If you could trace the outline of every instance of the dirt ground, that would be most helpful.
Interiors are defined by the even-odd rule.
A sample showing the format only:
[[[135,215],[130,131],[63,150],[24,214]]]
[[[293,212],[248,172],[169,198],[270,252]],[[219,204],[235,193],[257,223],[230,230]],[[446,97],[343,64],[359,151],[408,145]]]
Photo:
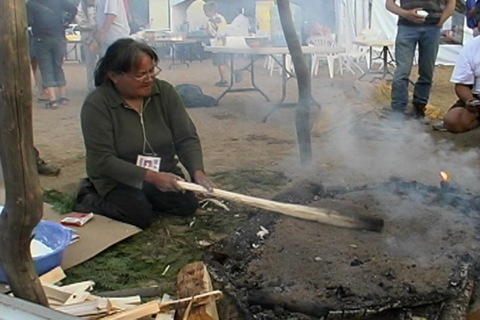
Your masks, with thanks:
[[[281,77],[277,74],[270,76],[259,59],[256,71],[257,84],[274,102],[268,102],[256,92],[234,93],[225,95],[218,107],[189,109],[189,113],[197,126],[203,145],[207,173],[249,169],[281,171],[289,179],[284,188],[306,181],[321,183],[325,186],[357,186],[388,181],[393,175],[409,182],[414,180],[426,185],[438,186],[440,182],[439,171],[448,171],[452,183],[476,195],[480,190],[478,166],[478,130],[459,135],[435,131],[429,126],[411,120],[401,124],[390,122],[381,110],[388,107],[388,86],[379,82],[357,81],[358,75],[345,74],[329,80],[326,68],[321,69],[318,76],[312,80],[314,98],[322,105],[322,109],[312,108],[313,133],[312,138],[313,160],[310,165],[301,166],[296,142],[295,115],[293,108],[277,109],[265,124],[261,121],[281,95]],[[293,251],[301,245],[304,240],[326,242],[327,246],[316,252],[310,250],[298,251],[297,255],[305,251],[305,257],[296,257],[297,261],[312,261],[312,256],[322,255],[321,259],[343,261],[371,248],[378,249],[383,238],[387,247],[395,242],[394,250],[419,252],[409,255],[410,262],[427,257],[439,258],[442,254],[441,240],[453,252],[457,246],[474,250],[479,244],[464,219],[451,217],[455,209],[442,210],[442,219],[435,219],[435,210],[415,205],[406,209],[408,220],[400,219],[398,210],[391,210],[381,217],[395,225],[388,225],[385,237],[380,235],[356,234],[346,237],[346,231],[322,227],[322,235],[314,228],[294,225],[298,232],[297,242],[288,244]],[[34,104],[34,131],[35,143],[44,158],[61,166],[63,172],[57,177],[41,177],[42,188],[73,193],[80,178],[84,176],[84,152],[79,120],[79,112],[85,92],[85,72],[83,64],[68,62],[65,66],[68,82],[68,95],[71,100],[70,105],[54,110],[44,109],[42,104]],[[159,76],[173,84],[188,83],[200,85],[205,94],[218,97],[224,89],[213,86],[219,76],[210,61],[192,62],[190,66],[176,65],[169,69],[170,60],[160,62],[163,71]],[[437,67],[431,102],[438,117],[456,100],[450,80],[452,67]],[[439,264],[421,261],[413,277],[433,271]],[[359,249],[347,257],[340,252],[326,257],[338,245],[348,252],[353,250],[350,243],[357,243]],[[291,79],[288,88],[287,101],[296,101],[296,83]],[[451,270],[444,269],[425,278],[425,282],[437,280]],[[462,234],[462,230],[468,230],[464,236],[454,239],[441,237],[452,229],[455,236]],[[243,79],[236,87],[249,86],[249,76],[245,73]],[[278,225],[278,229],[288,233],[292,225]],[[389,197],[388,204],[394,207],[398,201]],[[416,239],[426,239],[420,247],[416,246]],[[357,205],[365,195],[357,196],[354,201]],[[280,247],[281,236],[275,236],[275,242]],[[254,194],[270,198],[274,194]],[[280,256],[271,264],[282,263]],[[423,218],[414,219],[417,212]]]
[[[361,137],[358,141],[344,135],[357,116],[389,106],[384,86],[355,81],[358,75],[347,74],[329,79],[325,68],[320,70],[319,75],[311,81],[315,99],[322,104],[322,109],[312,108],[313,135],[312,139],[313,161],[311,166],[303,168],[300,164],[295,129],[295,114],[293,109],[277,109],[264,124],[262,120],[280,96],[281,77],[277,74],[271,75],[262,67],[263,61],[257,61],[256,84],[275,102],[268,102],[256,92],[236,93],[227,94],[221,101],[219,107],[188,109],[202,140],[207,173],[244,168],[266,168],[283,172],[293,179],[309,178],[321,180],[325,183],[361,183],[371,180],[385,180],[392,174],[434,183],[438,180],[438,171],[463,166],[451,156],[464,156],[473,162],[476,152],[475,133],[460,135],[432,132],[430,127],[409,123],[402,131],[402,135],[411,133],[416,143],[423,145],[416,148],[408,142],[409,154],[396,154],[395,146],[400,144],[388,140],[394,139],[388,130],[380,130],[375,137]],[[69,105],[53,111],[44,108],[42,103],[34,103],[34,137],[36,145],[45,159],[59,165],[63,169],[60,177],[40,177],[43,188],[64,191],[73,191],[77,182],[84,174],[84,150],[79,121],[80,106],[85,95],[85,70],[83,64],[68,61],[65,65],[68,82],[68,96],[71,100]],[[169,69],[170,60],[161,62],[163,70],[160,77],[174,84],[189,83],[200,85],[205,93],[217,98],[224,89],[213,86],[218,76],[210,61],[194,61],[190,66],[176,65]],[[446,110],[455,98],[449,79],[452,69],[448,67],[437,67],[431,103],[441,110]],[[457,172],[452,171],[452,178],[475,188],[475,175],[464,176],[468,168],[475,171],[474,167],[469,166]],[[287,101],[296,101],[296,83],[292,79],[288,84]],[[454,146],[466,147],[463,151],[448,153]],[[247,74],[238,86],[249,86]],[[444,151],[441,159],[431,154],[432,151]],[[385,161],[386,154],[397,160],[392,163]],[[377,162],[383,164],[373,170],[371,165]],[[359,164],[358,157],[363,160]]]

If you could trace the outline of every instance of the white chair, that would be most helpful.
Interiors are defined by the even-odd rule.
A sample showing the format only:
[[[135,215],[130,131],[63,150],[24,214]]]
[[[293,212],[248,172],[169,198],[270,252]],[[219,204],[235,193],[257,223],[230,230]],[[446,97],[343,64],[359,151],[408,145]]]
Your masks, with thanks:
[[[278,54],[279,55],[275,55],[275,59],[270,55],[268,55],[264,64],[264,65],[269,71],[271,77],[276,70],[281,75],[283,71],[281,65],[276,61],[282,61],[282,55]],[[293,73],[294,71],[293,61],[292,60],[290,54],[286,54],[286,69],[288,73]]]
[[[324,54],[320,53],[312,54],[312,63],[311,70],[312,76],[316,76],[318,74],[318,70],[320,66],[321,62],[326,62],[328,67],[329,73],[330,78],[333,78],[334,74],[334,68],[335,60],[338,60],[340,64],[339,54],[327,53]],[[336,47],[335,35],[330,36],[313,36],[309,38],[307,42],[309,46],[330,47]]]
[[[343,73],[343,69],[349,71],[353,74],[355,74],[355,68],[361,73],[365,73],[365,70],[359,65],[364,64],[367,66],[367,70],[370,68],[369,51],[368,47],[353,45],[344,53],[339,53],[338,55],[340,58],[340,72]]]

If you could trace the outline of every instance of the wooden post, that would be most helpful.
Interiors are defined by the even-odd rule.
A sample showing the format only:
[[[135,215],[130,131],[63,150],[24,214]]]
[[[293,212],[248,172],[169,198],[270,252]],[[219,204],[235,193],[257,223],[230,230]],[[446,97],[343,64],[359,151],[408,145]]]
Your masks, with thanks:
[[[0,1],[0,144],[0,153],[5,184],[6,196],[5,208],[0,216],[0,263],[5,271],[14,295],[20,298],[47,306],[48,302],[35,269],[30,251],[30,243],[32,231],[41,219],[43,212],[42,195],[36,167],[33,145],[32,122],[32,95],[28,43],[25,0]]]
[[[312,154],[310,128],[310,106],[312,102],[310,70],[309,72],[301,47],[301,44],[296,32],[290,7],[289,0],[277,0],[279,15],[282,27],[295,70],[299,95],[299,101],[296,110],[296,128],[300,154],[301,164],[310,164],[312,160]]]

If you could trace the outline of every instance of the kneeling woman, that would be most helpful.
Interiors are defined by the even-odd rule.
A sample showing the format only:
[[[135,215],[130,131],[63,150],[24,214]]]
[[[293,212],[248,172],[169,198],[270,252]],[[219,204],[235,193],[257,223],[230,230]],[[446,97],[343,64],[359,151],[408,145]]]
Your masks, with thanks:
[[[161,70],[157,67],[158,56],[149,45],[130,39],[120,39],[110,46],[97,66],[95,73],[95,90],[86,97],[81,112],[81,124],[86,150],[86,167],[88,178],[82,185],[77,196],[77,205],[75,210],[83,212],[93,212],[143,228],[148,227],[156,217],[155,212],[166,212],[185,216],[192,215],[198,207],[198,201],[193,193],[182,190],[177,181],[184,179],[178,163],[178,159],[187,170],[193,181],[211,190],[213,184],[204,172],[201,144],[195,126],[186,111],[180,97],[171,84],[155,78]]]

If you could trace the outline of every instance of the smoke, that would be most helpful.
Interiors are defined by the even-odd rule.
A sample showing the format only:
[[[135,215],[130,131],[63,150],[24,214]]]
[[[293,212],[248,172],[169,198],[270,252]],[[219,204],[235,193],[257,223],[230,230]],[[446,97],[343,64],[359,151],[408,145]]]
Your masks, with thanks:
[[[457,135],[442,133],[440,138],[434,136],[435,132],[431,132],[430,127],[412,119],[401,121],[380,117],[376,111],[359,114],[357,109],[350,107],[351,101],[337,99],[335,105],[324,105],[319,117],[328,118],[335,130],[330,130],[312,140],[314,156],[313,164],[307,168],[303,168],[298,165],[298,159],[288,158],[282,162],[283,169],[290,174],[306,178],[316,175],[323,181],[340,184],[360,185],[368,183],[387,181],[391,176],[398,176],[405,180],[414,180],[425,184],[438,186],[440,181],[439,171],[447,171],[451,178],[451,182],[465,188],[475,191],[480,190],[478,183],[479,171],[478,167],[479,159],[478,149],[469,147],[463,148],[457,146],[456,141],[468,140],[468,136]]]

